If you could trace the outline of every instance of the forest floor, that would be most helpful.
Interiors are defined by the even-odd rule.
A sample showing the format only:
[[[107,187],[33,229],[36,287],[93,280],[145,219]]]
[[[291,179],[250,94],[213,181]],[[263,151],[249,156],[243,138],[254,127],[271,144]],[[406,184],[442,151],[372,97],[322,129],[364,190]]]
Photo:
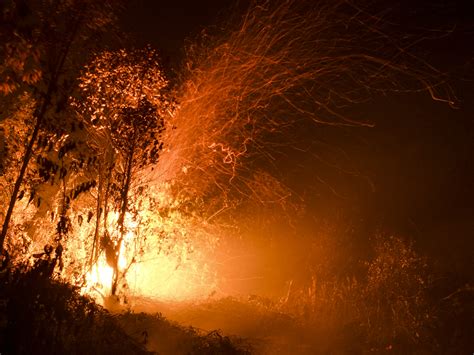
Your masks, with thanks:
[[[188,350],[182,347],[183,339],[183,329],[191,329],[204,337],[228,339],[239,353],[266,354],[305,354],[334,353],[335,349],[330,350],[334,339],[326,334],[321,338],[322,333],[306,326],[303,320],[285,313],[276,311],[269,300],[250,295],[247,299],[232,297],[195,302],[168,303],[142,299],[134,299],[133,313],[123,313],[119,317],[121,325],[126,332],[138,341],[142,340],[145,333],[147,350],[163,354],[186,354]],[[170,322],[165,330],[163,326],[162,318]],[[175,324],[176,333],[169,324]]]
[[[456,307],[448,307],[445,314],[441,311],[435,325],[438,329],[433,327],[427,337],[415,343],[404,343],[402,338],[382,339],[380,335],[370,335],[365,333],[360,324],[352,320],[347,312],[338,312],[334,321],[322,314],[316,319],[305,318],[284,310],[279,303],[260,296],[211,298],[200,302],[160,302],[153,300],[138,298],[131,300],[133,313],[121,313],[119,323],[126,333],[137,341],[143,341],[143,334],[146,334],[146,350],[162,354],[194,354],[193,341],[200,338],[200,344],[211,344],[206,354],[256,354],[260,355],[273,354],[365,354],[452,354],[463,353],[472,346],[472,331],[473,327],[472,308],[472,290],[466,290],[459,293]],[[368,341],[368,335],[381,339],[378,343]]]

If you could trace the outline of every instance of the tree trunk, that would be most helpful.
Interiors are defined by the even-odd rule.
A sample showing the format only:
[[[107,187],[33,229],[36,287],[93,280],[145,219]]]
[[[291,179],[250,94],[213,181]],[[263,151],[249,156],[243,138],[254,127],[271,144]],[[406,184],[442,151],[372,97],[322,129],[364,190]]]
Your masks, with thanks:
[[[99,161],[98,178],[98,182],[96,210],[96,221],[95,225],[94,236],[89,265],[89,268],[92,269],[92,267],[95,262],[95,260],[99,253],[98,252],[99,240],[100,222],[102,203],[101,197],[103,185],[103,178],[101,169],[102,167]]]
[[[133,161],[135,145],[135,140],[133,136],[132,141],[132,145],[128,159],[127,163],[127,167],[124,185],[121,194],[122,204],[120,214],[117,222],[120,229],[120,237],[118,243],[116,247],[116,256],[115,261],[113,278],[112,282],[111,293],[113,296],[116,293],[119,280],[119,259],[121,246],[125,235],[125,227],[124,223],[125,215],[127,211],[128,207],[128,195],[131,183]]]
[[[46,99],[42,105],[41,109],[36,118],[35,126],[27,146],[27,148],[24,156],[19,174],[16,179],[14,187],[10,200],[6,215],[4,220],[0,237],[0,253],[3,253],[4,241],[6,236],[13,211],[17,198],[26,170],[30,160],[33,153],[33,148],[38,135],[42,119],[46,110],[47,104]]]

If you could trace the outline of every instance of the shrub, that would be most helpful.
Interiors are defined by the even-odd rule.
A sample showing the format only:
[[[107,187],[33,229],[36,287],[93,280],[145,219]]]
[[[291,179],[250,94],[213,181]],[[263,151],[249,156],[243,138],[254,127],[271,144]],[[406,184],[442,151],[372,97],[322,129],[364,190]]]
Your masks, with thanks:
[[[3,317],[0,332],[1,336],[0,352],[12,354],[143,354],[148,353],[143,346],[129,337],[115,321],[112,315],[96,304],[90,298],[80,295],[75,288],[51,277],[52,261],[48,259],[39,259],[33,268],[22,264],[14,269],[6,269],[0,276],[0,295]]]
[[[427,298],[427,290],[431,283],[430,275],[428,269],[427,261],[416,253],[411,242],[405,242],[402,238],[392,236],[384,237],[378,236],[375,241],[375,254],[373,260],[368,263],[367,282],[362,294],[363,314],[362,324],[367,333],[369,344],[377,349],[405,348],[413,350],[416,345],[425,341],[429,335],[429,330],[434,320],[434,312]]]

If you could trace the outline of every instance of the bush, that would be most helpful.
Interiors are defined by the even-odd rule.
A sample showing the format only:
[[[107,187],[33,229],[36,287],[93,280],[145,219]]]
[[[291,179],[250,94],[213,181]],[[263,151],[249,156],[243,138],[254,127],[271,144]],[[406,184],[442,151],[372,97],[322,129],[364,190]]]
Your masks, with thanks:
[[[375,239],[374,258],[368,264],[366,287],[361,292],[364,317],[361,322],[367,333],[368,341],[371,347],[378,350],[387,349],[397,349],[401,351],[413,351],[417,346],[427,342],[431,335],[431,329],[435,319],[435,312],[428,299],[427,292],[432,282],[428,268],[427,261],[416,253],[412,244],[398,237],[379,237]]]
[[[128,336],[116,322],[111,314],[85,296],[81,296],[76,288],[50,277],[51,261],[46,259],[40,259],[33,268],[22,264],[14,269],[6,269],[0,276],[0,295],[3,318],[0,331],[1,337],[0,352],[8,354],[144,354],[148,353],[143,346]]]
[[[335,345],[340,352],[357,352],[370,350],[375,352],[394,351],[399,354],[422,349],[429,352],[434,349],[433,335],[436,313],[432,302],[428,298],[428,291],[432,281],[426,260],[416,253],[412,244],[398,237],[384,237],[380,236],[375,239],[373,257],[365,263],[364,272],[356,276],[335,277],[330,275],[320,276],[314,272],[308,282],[300,287],[290,288],[288,294],[279,305],[280,310],[294,315],[304,323],[306,328],[311,329],[318,344],[318,348],[333,352]]]

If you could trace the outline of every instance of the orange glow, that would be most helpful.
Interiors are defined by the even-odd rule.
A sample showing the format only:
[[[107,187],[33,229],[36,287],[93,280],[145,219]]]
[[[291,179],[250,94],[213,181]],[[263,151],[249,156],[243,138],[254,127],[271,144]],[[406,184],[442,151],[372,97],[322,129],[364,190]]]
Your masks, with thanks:
[[[113,275],[113,270],[107,263],[103,254],[98,261],[86,275],[86,284],[81,290],[83,294],[87,294],[95,298],[99,301],[109,293]]]
[[[128,296],[145,297],[150,299],[180,301],[193,300],[207,297],[218,287],[216,276],[208,263],[210,254],[218,241],[218,231],[192,218],[182,216],[177,210],[164,216],[145,207],[140,220],[134,220],[131,215],[127,213],[125,220],[127,231],[118,256],[119,271],[122,276],[119,283],[121,290],[121,294]],[[107,262],[105,254],[103,251],[90,270],[86,272],[82,293],[90,295],[101,303],[110,294],[113,275],[113,269]],[[171,198],[162,192],[154,196],[163,203],[171,203]],[[115,225],[118,215],[111,214],[108,224]],[[80,259],[80,253],[77,249],[73,259]]]
[[[132,264],[128,270],[125,277],[128,288],[127,295],[143,297],[160,300],[180,301],[193,300],[207,297],[217,285],[212,276],[209,266],[205,261],[202,254],[193,259],[185,250],[174,250],[175,254],[166,255],[162,254],[153,255],[157,253],[151,250],[143,256],[143,260]],[[100,302],[109,294],[113,275],[113,270],[107,263],[103,254],[98,261],[86,275],[86,284],[82,289],[82,293],[90,295]],[[123,273],[130,261],[126,256],[128,251],[123,249],[118,263]]]

